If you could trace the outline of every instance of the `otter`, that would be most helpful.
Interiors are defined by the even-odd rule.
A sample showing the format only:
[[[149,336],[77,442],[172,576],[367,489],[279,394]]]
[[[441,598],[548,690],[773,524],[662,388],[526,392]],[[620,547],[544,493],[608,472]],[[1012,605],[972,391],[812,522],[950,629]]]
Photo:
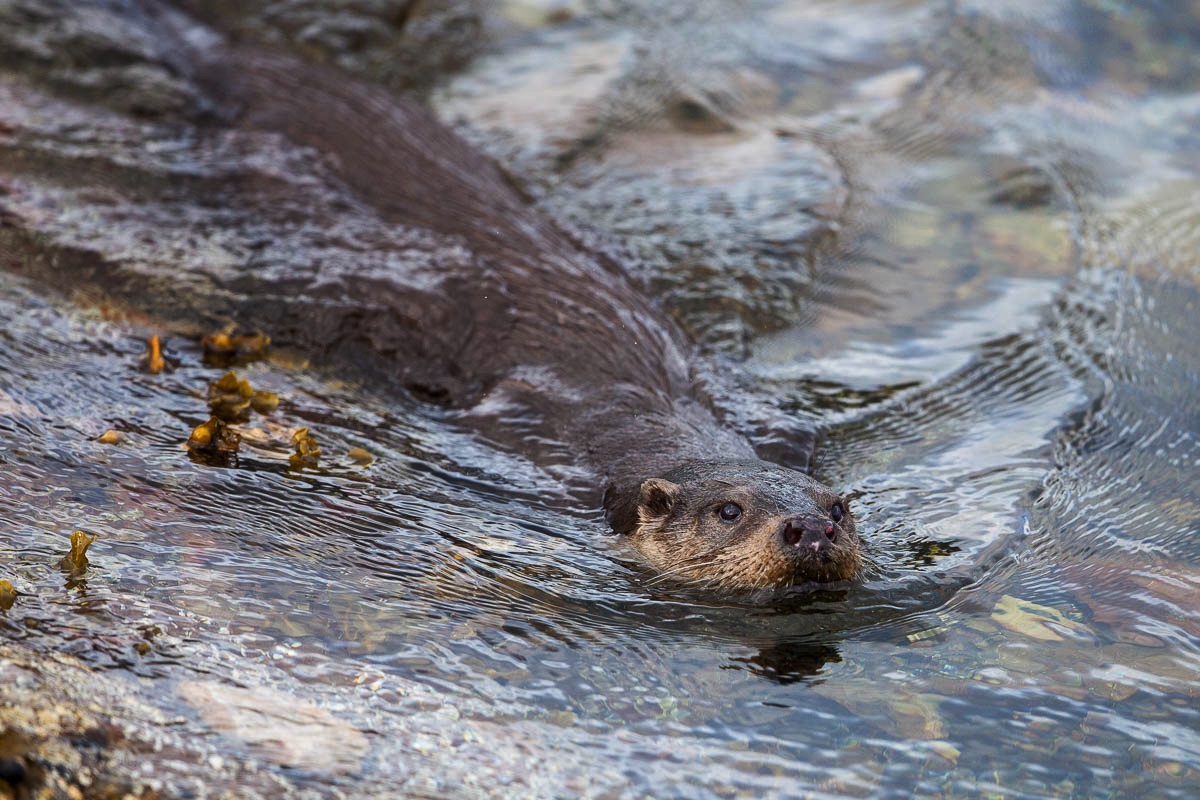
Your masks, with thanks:
[[[798,582],[827,583],[851,578],[861,567],[860,545],[852,516],[844,499],[803,473],[757,460],[711,460],[682,463],[658,476],[643,479],[635,494],[613,491],[608,506],[614,529],[627,533],[645,558],[658,570],[662,580],[668,579],[716,590],[760,590],[792,586]]]
[[[311,151],[322,169],[370,213],[409,233],[413,257],[369,273],[343,262],[306,265],[286,282],[247,271],[239,277],[239,290],[255,301],[226,309],[230,319],[331,359],[363,359],[366,351],[384,362],[383,372],[422,400],[438,403],[494,443],[544,461],[567,465],[586,475],[582,494],[602,507],[613,531],[626,537],[663,579],[719,592],[741,592],[849,580],[861,569],[860,542],[846,498],[806,474],[759,459],[748,440],[720,422],[700,391],[693,373],[698,353],[677,326],[634,286],[618,263],[585,250],[522,195],[498,168],[416,101],[288,55],[232,43],[173,8],[149,5],[172,43],[168,62],[196,88],[208,130],[242,128],[282,137]]]

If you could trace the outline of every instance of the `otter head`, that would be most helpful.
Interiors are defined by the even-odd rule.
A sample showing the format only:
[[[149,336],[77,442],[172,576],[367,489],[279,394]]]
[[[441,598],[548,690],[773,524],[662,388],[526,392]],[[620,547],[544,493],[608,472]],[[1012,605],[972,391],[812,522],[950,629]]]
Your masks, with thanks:
[[[663,476],[643,480],[626,529],[634,545],[664,577],[731,592],[784,588],[795,584],[849,580],[861,567],[860,543],[846,499],[802,473],[762,462],[689,463]]]

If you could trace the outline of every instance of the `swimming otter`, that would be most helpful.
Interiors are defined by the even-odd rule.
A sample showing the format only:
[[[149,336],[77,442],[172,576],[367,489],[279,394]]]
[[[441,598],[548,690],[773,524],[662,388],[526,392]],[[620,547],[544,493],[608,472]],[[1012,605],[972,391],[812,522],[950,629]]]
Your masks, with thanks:
[[[711,588],[741,590],[780,588],[800,582],[830,582],[851,578],[862,565],[854,520],[844,500],[806,475],[756,459],[743,461],[686,462],[660,476],[643,480],[637,493],[611,497],[609,509],[615,529],[626,531],[645,558],[667,578]]]
[[[232,45],[173,10],[152,6],[174,44],[171,63],[209,104],[209,126],[218,132],[231,126],[279,135],[320,155],[321,169],[341,183],[364,209],[405,231],[412,244],[406,257],[374,271],[338,261],[298,265],[283,278],[245,268],[236,277],[239,293],[254,301],[226,308],[230,318],[333,360],[377,353],[410,392],[448,407],[491,441],[543,461],[581,467],[592,479],[613,529],[628,538],[665,577],[731,592],[851,579],[860,566],[859,542],[846,500],[802,473],[761,461],[745,439],[722,425],[698,393],[690,365],[696,354],[679,329],[632,286],[621,270],[584,251],[518,193],[499,170],[416,102],[292,58]]]

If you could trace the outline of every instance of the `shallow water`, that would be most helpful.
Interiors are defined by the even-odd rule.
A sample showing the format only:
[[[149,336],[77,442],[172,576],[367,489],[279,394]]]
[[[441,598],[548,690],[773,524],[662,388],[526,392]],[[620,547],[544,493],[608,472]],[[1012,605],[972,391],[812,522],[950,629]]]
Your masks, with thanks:
[[[869,565],[856,585],[761,605],[717,600],[657,582],[606,529],[598,511],[573,502],[560,471],[493,448],[452,415],[282,356],[237,369],[256,387],[280,393],[281,407],[244,425],[242,453],[224,467],[189,460],[183,440],[207,415],[203,391],[223,370],[202,365],[198,344],[179,335],[168,340],[179,369],[155,376],[138,370],[148,324],[10,272],[0,273],[0,518],[0,572],[21,594],[0,617],[2,635],[34,653],[66,653],[165,716],[114,710],[142,739],[170,738],[167,755],[144,755],[168,796],[240,786],[246,791],[450,796],[1191,797],[1200,791],[1200,480],[1200,347],[1196,346],[1200,231],[1200,9],[1193,4],[1014,3],[767,3],[666,12],[657,6],[509,3],[491,14],[492,49],[434,91],[433,106],[501,160],[548,212],[617,256],[710,351],[706,371],[720,410],[770,453],[815,426],[817,476],[852,493]],[[127,239],[79,195],[38,189],[46,168],[20,143],[4,146],[0,177],[17,188],[3,207],[44,210],[46,237],[79,234],[137,249],[137,219]],[[289,470],[290,432],[307,425],[322,446],[319,469]],[[209,247],[227,221],[206,209],[157,221],[170,230],[203,229]],[[59,568],[72,529],[98,534],[82,574]],[[31,125],[23,87],[0,123]],[[196,152],[163,148],[143,157],[181,163]],[[346,455],[355,446],[375,456],[366,466]],[[96,441],[107,428],[124,434],[116,446]],[[223,152],[217,169],[246,166]]]

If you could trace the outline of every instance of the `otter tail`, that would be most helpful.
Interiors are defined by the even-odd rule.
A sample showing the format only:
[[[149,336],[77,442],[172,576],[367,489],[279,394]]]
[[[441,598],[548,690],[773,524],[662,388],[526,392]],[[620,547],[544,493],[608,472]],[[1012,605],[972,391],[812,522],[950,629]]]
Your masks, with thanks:
[[[350,78],[332,68],[311,64],[292,56],[236,44],[163,3],[145,0],[148,11],[159,19],[171,44],[167,57],[175,69],[191,80],[223,123],[282,134],[294,142],[329,154],[332,168],[348,187],[388,221],[466,238],[479,250],[525,251],[531,240],[553,235],[498,167],[442,124],[420,102]]]

